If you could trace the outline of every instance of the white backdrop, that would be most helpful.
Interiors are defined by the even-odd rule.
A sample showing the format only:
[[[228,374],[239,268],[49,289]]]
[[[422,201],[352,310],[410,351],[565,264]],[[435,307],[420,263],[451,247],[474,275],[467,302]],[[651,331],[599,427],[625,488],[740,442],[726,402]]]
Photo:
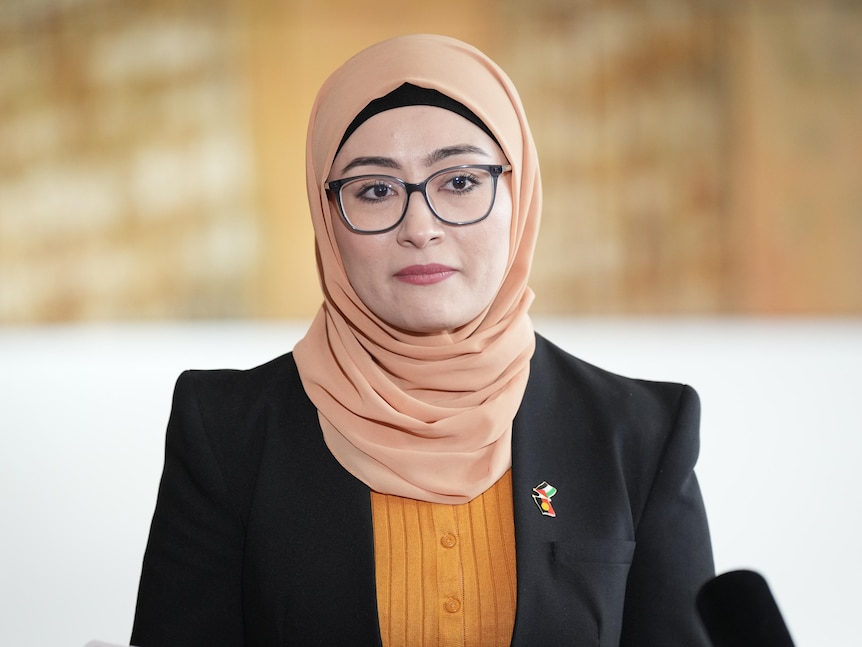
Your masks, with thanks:
[[[139,570],[160,475],[165,429],[175,377],[185,368],[251,367],[291,349],[306,323],[287,324],[200,324],[0,329],[0,617],[0,644],[21,647],[81,646],[92,638],[126,644],[130,632]],[[862,444],[862,320],[573,320],[537,320],[536,329],[581,358],[624,375],[689,382],[700,392],[703,405],[701,458],[698,471],[710,518],[717,571],[752,567],[766,576],[799,647],[857,645],[858,582],[862,579],[862,485],[858,473]]]

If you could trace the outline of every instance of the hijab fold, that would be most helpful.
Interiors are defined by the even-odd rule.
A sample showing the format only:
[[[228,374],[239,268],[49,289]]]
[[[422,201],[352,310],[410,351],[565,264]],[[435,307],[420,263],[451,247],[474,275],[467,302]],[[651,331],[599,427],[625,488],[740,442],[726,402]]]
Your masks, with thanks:
[[[306,153],[308,193],[315,236],[318,270],[325,299],[305,336],[295,347],[294,354],[304,388],[317,409],[325,443],[342,466],[375,491],[432,502],[455,504],[468,502],[493,485],[511,465],[512,422],[524,395],[535,338],[528,310],[534,296],[527,283],[541,212],[541,188],[535,147],[517,91],[503,71],[484,54],[462,42],[444,36],[414,35],[387,40],[358,53],[332,74],[319,91],[310,119]],[[458,330],[436,334],[416,334],[394,328],[372,314],[349,284],[332,229],[337,213],[332,213],[324,185],[342,138],[356,118],[371,102],[385,96],[405,83],[438,91],[469,108],[487,127],[512,165],[513,211],[507,269],[500,290],[484,312]]]

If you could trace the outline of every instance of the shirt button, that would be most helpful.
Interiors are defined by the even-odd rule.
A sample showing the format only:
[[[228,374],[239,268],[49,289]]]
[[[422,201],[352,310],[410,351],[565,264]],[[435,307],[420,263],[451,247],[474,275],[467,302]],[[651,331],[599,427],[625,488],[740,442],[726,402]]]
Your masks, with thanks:
[[[445,600],[444,605],[445,612],[454,613],[458,612],[461,607],[461,603],[456,597],[450,597]]]
[[[451,548],[455,546],[457,542],[456,536],[452,533],[447,532],[441,537],[440,541],[441,545],[445,548]]]

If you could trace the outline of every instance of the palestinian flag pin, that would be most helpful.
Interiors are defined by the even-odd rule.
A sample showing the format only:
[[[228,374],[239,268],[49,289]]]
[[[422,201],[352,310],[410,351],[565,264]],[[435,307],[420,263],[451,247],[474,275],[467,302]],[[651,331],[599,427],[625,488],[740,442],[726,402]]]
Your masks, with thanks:
[[[544,481],[534,488],[533,498],[543,515],[551,517],[555,517],[556,515],[550,499],[557,493],[557,488]]]

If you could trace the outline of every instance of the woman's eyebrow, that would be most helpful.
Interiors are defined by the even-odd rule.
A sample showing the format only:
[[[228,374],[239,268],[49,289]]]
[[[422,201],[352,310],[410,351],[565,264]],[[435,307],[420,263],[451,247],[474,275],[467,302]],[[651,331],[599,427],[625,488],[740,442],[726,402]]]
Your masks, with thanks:
[[[426,166],[430,166],[438,162],[453,156],[464,154],[476,154],[489,157],[489,153],[480,147],[466,144],[443,147],[435,150],[427,156],[424,161]],[[342,168],[340,173],[343,174],[354,168],[362,166],[374,166],[398,170],[402,168],[401,166],[395,159],[381,156],[362,156],[353,159]]]
[[[397,169],[401,168],[400,164],[395,160],[391,158],[379,156],[367,156],[363,157],[358,157],[352,160],[343,167],[341,171],[342,174],[354,168],[361,166],[377,166],[386,168]]]
[[[489,155],[485,150],[479,147],[471,145],[457,145],[437,149],[427,156],[425,160],[426,167],[452,156],[464,154],[476,154],[488,157]]]

